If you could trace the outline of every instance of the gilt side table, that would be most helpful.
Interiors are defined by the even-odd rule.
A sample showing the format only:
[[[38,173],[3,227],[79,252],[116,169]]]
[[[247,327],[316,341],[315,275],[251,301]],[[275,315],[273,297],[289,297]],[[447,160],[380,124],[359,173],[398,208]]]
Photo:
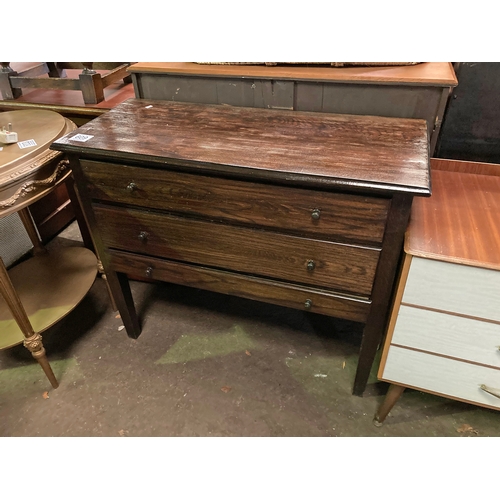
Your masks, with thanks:
[[[59,385],[48,362],[40,334],[70,312],[83,298],[93,284],[97,271],[97,258],[89,248],[73,247],[64,248],[49,253],[41,243],[28,207],[49,193],[64,181],[72,197],[72,202],[78,203],[72,184],[71,170],[64,156],[48,149],[52,142],[76,128],[74,123],[55,112],[38,110],[25,110],[0,113],[0,128],[10,126],[18,135],[17,143],[0,144],[0,219],[14,213],[18,213],[34,247],[34,256],[13,267],[8,272],[0,256],[0,349],[5,349],[23,343],[39,363],[54,388]]]

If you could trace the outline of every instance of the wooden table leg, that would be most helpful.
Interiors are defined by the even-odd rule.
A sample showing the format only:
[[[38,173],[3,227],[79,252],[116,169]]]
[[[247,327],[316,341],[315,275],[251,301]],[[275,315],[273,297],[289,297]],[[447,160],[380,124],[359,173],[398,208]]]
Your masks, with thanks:
[[[46,253],[47,251],[39,237],[37,230],[35,226],[28,208],[27,207],[18,211],[19,216],[28,235],[34,247],[34,255],[38,255]]]
[[[373,421],[376,426],[381,426],[383,422],[398,400],[404,391],[406,387],[393,384],[391,384],[389,388],[385,398],[382,404],[379,408],[375,416]]]
[[[95,248],[88,226],[85,216],[81,207],[81,204],[79,196],[75,186],[75,183],[72,175],[69,175],[65,183],[68,194],[75,216],[82,238],[85,247],[92,251],[92,252],[96,253]]]
[[[5,100],[13,100],[18,98],[22,96],[22,90],[17,88],[12,88],[9,76],[17,76],[17,72],[13,71],[8,62],[2,62],[0,69],[0,92]]]
[[[25,336],[24,345],[32,354],[33,357],[37,360],[53,387],[57,388],[59,385],[47,359],[45,350],[42,343],[42,338],[39,333],[35,333],[24,308],[12,284],[2,259],[0,257],[0,292],[5,300],[24,336]]]
[[[105,281],[113,311],[117,311],[117,307],[112,293],[101,261],[99,258],[91,233],[90,233],[88,224],[81,206],[81,202],[72,174],[66,181],[66,186],[68,193],[82,237],[85,247],[87,248],[97,255],[98,259],[98,270],[101,278]]]
[[[85,67],[79,76],[80,86],[85,104],[96,104],[104,100],[104,89],[101,75],[92,69],[92,63],[83,63]]]
[[[117,309],[120,313],[121,318],[126,330],[127,334],[130,338],[137,339],[141,333],[141,329],[139,321],[132,297],[129,281],[126,275],[127,274],[111,271],[106,273],[107,279],[111,292],[111,296],[116,298]]]

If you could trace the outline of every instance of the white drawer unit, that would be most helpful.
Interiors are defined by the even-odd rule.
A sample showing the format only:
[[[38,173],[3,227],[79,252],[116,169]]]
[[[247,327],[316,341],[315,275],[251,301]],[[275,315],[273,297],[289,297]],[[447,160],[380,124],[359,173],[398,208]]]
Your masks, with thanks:
[[[430,308],[472,317],[489,319],[500,322],[500,273],[489,269],[427,259],[419,257],[413,257],[402,301],[404,303]]]
[[[500,166],[465,162],[436,162],[432,170],[433,195],[426,200],[415,200],[405,242],[405,254],[389,323],[378,374],[379,379],[391,383],[386,397],[375,416],[374,424],[381,425],[406,387],[493,409],[500,409]]]

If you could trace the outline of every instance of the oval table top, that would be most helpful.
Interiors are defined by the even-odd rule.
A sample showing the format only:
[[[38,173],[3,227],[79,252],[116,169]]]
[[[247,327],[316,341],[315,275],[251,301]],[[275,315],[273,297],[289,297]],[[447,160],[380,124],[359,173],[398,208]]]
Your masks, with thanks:
[[[54,187],[54,183],[44,184],[40,182],[46,180],[53,172],[45,168],[50,162],[60,156],[57,152],[49,150],[50,145],[57,139],[77,128],[72,121],[53,111],[41,110],[18,110],[0,113],[0,130],[12,123],[12,131],[17,133],[18,137],[17,143],[7,144],[0,144],[0,216],[4,216],[25,207],[41,197]],[[10,203],[4,206],[7,200],[20,195],[15,205]],[[37,182],[40,186],[34,186],[33,181]]]

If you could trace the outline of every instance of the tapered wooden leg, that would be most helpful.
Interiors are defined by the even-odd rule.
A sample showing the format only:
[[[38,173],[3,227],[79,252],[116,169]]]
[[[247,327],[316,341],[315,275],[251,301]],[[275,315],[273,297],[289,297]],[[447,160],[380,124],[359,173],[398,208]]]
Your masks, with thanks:
[[[114,298],[110,288],[104,268],[101,261],[99,259],[97,262],[99,274],[105,283],[108,291],[108,293],[113,311],[117,311],[118,309]]]
[[[139,320],[135,308],[130,288],[129,281],[126,274],[109,271],[106,274],[108,283],[111,290],[111,295],[115,297],[117,307],[126,330],[127,334],[130,338],[137,339],[141,332]]]
[[[81,201],[74,181],[73,176],[69,176],[66,182],[66,186],[74,211],[77,222],[81,233],[84,246],[96,254],[98,258],[98,270],[101,277],[105,282],[107,287],[113,311],[117,311],[116,303],[110,289],[102,263],[97,253],[96,247],[92,238],[86,218],[81,206]]]
[[[376,426],[381,426],[383,422],[398,400],[404,391],[406,387],[393,384],[391,384],[389,388],[385,398],[382,404],[379,408],[375,416],[373,421]]]
[[[72,175],[69,175],[65,183],[75,216],[82,238],[85,247],[95,253],[95,246],[88,227],[88,223],[83,212],[79,195],[76,189],[74,180]]]
[[[402,251],[404,235],[407,227],[411,208],[412,199],[402,195],[395,195],[392,200],[386,224],[388,229],[385,233],[377,270],[372,291],[372,303],[363,333],[353,391],[353,395],[362,396],[366,387],[375,357],[384,335],[388,321],[392,295],[395,287],[395,278]]]
[[[35,226],[28,208],[25,208],[18,211],[19,216],[28,235],[33,245],[34,249],[34,255],[45,254],[47,251],[39,237],[37,230]]]
[[[24,336],[25,336],[24,345],[32,354],[42,368],[53,387],[57,389],[58,383],[47,359],[45,350],[42,343],[42,338],[39,333],[35,333],[27,315],[9,277],[2,259],[0,257],[0,292],[5,300]]]

